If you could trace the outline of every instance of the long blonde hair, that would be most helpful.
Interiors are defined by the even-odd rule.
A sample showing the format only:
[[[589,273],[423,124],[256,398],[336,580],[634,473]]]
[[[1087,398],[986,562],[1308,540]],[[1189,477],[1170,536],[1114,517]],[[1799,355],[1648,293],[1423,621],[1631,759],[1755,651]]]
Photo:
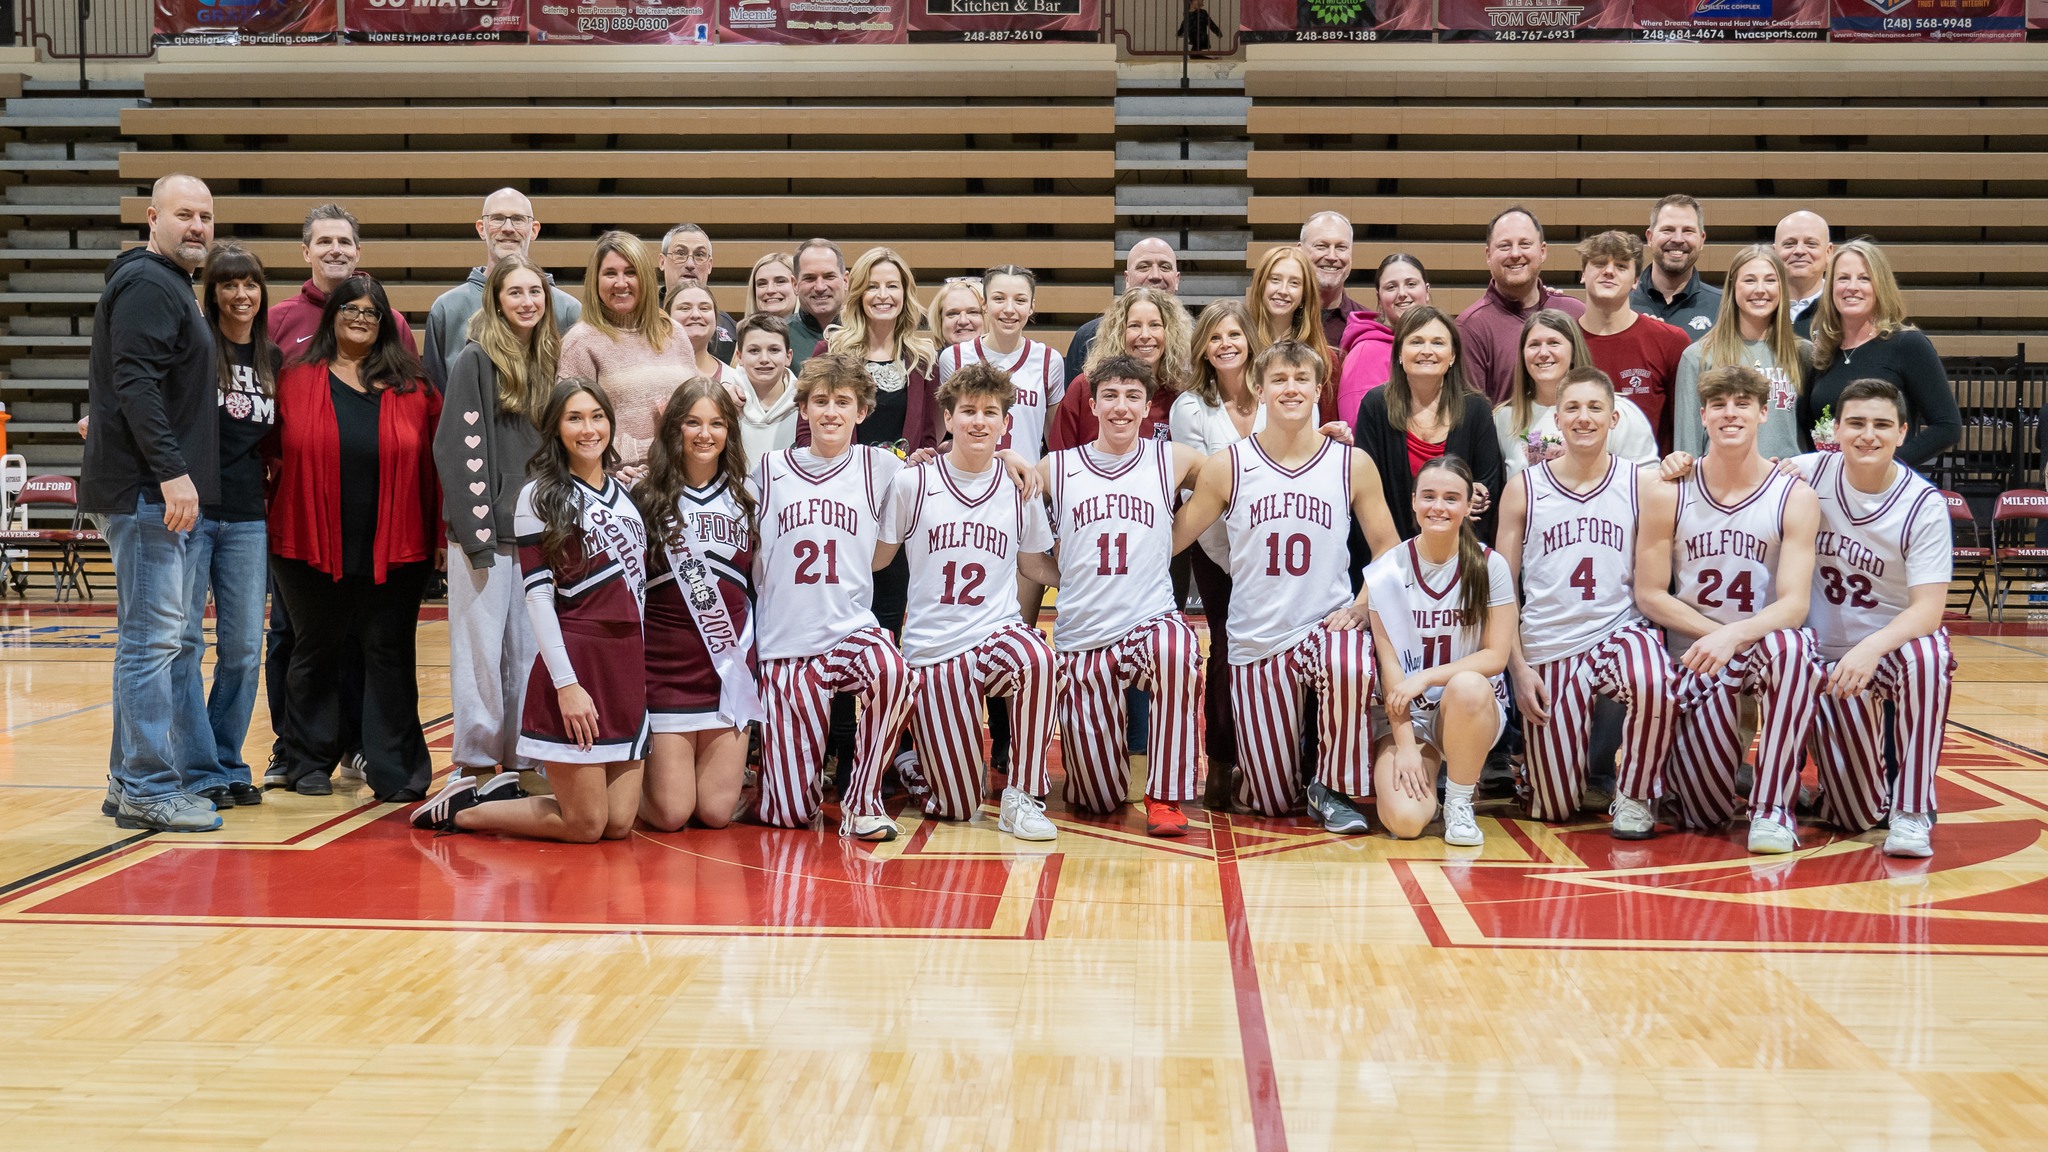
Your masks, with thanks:
[[[923,311],[917,300],[917,284],[908,262],[894,250],[886,247],[877,247],[869,250],[856,260],[849,273],[847,304],[842,310],[840,325],[827,334],[826,341],[829,351],[849,354],[865,360],[869,334],[864,298],[876,266],[886,262],[897,268],[903,286],[903,303],[891,336],[892,357],[905,371],[914,374],[932,371],[936,365],[937,351],[932,339],[922,331]]]
[[[1761,259],[1768,262],[1779,277],[1779,297],[1774,316],[1767,329],[1765,343],[1796,397],[1804,392],[1805,363],[1801,350],[1802,343],[1792,325],[1789,272],[1771,245],[1753,245],[1740,250],[1728,267],[1722,300],[1714,325],[1701,340],[1701,370],[1745,364],[1737,278],[1746,266]],[[1823,300],[1832,293],[1824,287]]]
[[[1217,375],[1205,354],[1208,342],[1224,320],[1236,320],[1246,339],[1247,350],[1244,362],[1245,382],[1248,392],[1253,387],[1253,362],[1264,348],[1258,328],[1252,323],[1249,310],[1244,302],[1227,298],[1214,301],[1205,308],[1195,322],[1190,345],[1191,370],[1186,390],[1195,394],[1206,405],[1217,408],[1225,402]]]
[[[647,246],[630,232],[607,231],[598,238],[587,266],[583,295],[582,321],[615,342],[623,332],[638,335],[658,354],[663,351],[674,332],[674,323],[664,310],[655,262]],[[614,321],[603,304],[599,273],[605,257],[618,254],[634,271],[638,285],[633,313],[622,322]]]
[[[1876,242],[1860,236],[1837,246],[1828,262],[1812,329],[1815,370],[1825,371],[1841,347],[1842,322],[1833,299],[1833,285],[1837,267],[1845,256],[1854,255],[1865,262],[1871,276],[1874,293],[1873,320],[1878,338],[1886,338],[1910,326],[1902,295],[1889,262]]]
[[[802,307],[795,289],[796,271],[792,255],[785,252],[769,252],[755,261],[748,276],[746,294],[746,315],[761,313],[755,294],[755,287],[763,268],[772,263],[780,264],[789,271],[791,281],[790,298],[790,311],[786,314],[780,313],[772,314],[786,320]]]
[[[1526,318],[1516,342],[1512,393],[1507,405],[1512,411],[1515,434],[1519,437],[1527,434],[1534,420],[1535,384],[1526,369],[1526,345],[1532,330],[1541,327],[1564,336],[1573,351],[1566,371],[1592,366],[1592,360],[1579,326],[1569,314],[1557,309],[1541,309]]]
[[[551,288],[545,271],[526,256],[514,254],[500,258],[486,277],[483,305],[467,325],[467,336],[481,347],[497,373],[497,406],[502,413],[523,415],[535,421],[547,404],[555,382],[560,352],[560,338],[556,324]],[[507,279],[517,271],[531,271],[541,282],[543,310],[538,324],[530,335],[522,335],[503,313],[499,298]]]
[[[1128,290],[1118,297],[1104,313],[1088,358],[1087,371],[1113,356],[1129,355],[1125,332],[1131,308],[1139,303],[1151,303],[1161,315],[1164,338],[1160,359],[1152,369],[1157,390],[1177,392],[1183,389],[1191,376],[1191,321],[1176,297],[1152,287],[1136,287]]]
[[[1291,245],[1280,245],[1268,250],[1252,276],[1244,301],[1247,311],[1253,318],[1261,345],[1267,346],[1289,338],[1308,346],[1325,360],[1325,389],[1335,387],[1335,366],[1323,327],[1319,291],[1313,268],[1300,249]],[[1273,322],[1264,300],[1265,286],[1283,261],[1294,260],[1300,271],[1303,294],[1285,331],[1273,330],[1269,327]]]

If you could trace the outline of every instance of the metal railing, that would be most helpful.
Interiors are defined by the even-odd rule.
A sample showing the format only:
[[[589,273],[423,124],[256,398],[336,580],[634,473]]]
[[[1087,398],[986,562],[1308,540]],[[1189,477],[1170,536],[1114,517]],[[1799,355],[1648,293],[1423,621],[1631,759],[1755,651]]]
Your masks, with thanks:
[[[1191,57],[1195,59],[1231,56],[1238,48],[1240,0],[1204,0],[1207,22],[1191,15],[1188,0],[1105,0],[1105,15],[1110,41],[1119,45],[1124,55],[1135,57]],[[1196,27],[1193,36],[1187,31],[1192,24]]]
[[[14,0],[19,14],[19,44],[40,49],[48,58],[69,60],[140,59],[154,55],[152,40],[154,9],[151,0]]]

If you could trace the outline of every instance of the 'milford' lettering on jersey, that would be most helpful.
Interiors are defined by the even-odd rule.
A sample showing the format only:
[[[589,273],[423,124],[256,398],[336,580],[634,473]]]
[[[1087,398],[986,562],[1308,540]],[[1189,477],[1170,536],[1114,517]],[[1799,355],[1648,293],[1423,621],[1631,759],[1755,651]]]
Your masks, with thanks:
[[[1686,561],[1690,563],[1713,557],[1730,556],[1760,564],[1768,564],[1771,542],[1753,534],[1736,529],[1722,528],[1689,536],[1685,539]]]
[[[1011,555],[1011,536],[993,525],[970,522],[948,522],[932,526],[926,533],[926,550],[931,553],[952,549],[970,549],[989,552],[999,558],[1008,559]]]
[[[1270,520],[1284,518],[1300,518],[1325,528],[1332,528],[1336,516],[1330,501],[1308,494],[1294,491],[1263,496],[1253,503],[1249,511],[1250,521],[1249,527],[1255,529]]]
[[[1608,518],[1592,516],[1578,516],[1548,527],[1542,532],[1539,543],[1541,551],[1546,554],[1570,547],[1594,546],[1633,556],[1633,540],[1627,527]]]
[[[812,497],[792,504],[778,512],[777,525],[778,533],[786,533],[798,528],[816,525],[855,535],[861,532],[863,514],[852,506],[825,498]]]
[[[719,512],[701,511],[688,517],[687,521],[699,544],[713,544],[727,548],[743,548],[750,545],[747,527],[738,517]]]
[[[1076,505],[1070,520],[1072,530],[1079,530],[1087,527],[1092,523],[1106,519],[1120,519],[1134,521],[1148,528],[1154,527],[1157,502],[1141,495],[1112,492],[1089,497]]]
[[[1823,529],[1816,537],[1816,558],[1836,560],[1840,566],[1861,570],[1880,580],[1885,576],[1886,563],[1884,558],[1856,539]]]
[[[1450,630],[1463,630],[1466,626],[1463,609],[1427,609],[1417,608],[1412,611],[1417,631],[1432,632]]]

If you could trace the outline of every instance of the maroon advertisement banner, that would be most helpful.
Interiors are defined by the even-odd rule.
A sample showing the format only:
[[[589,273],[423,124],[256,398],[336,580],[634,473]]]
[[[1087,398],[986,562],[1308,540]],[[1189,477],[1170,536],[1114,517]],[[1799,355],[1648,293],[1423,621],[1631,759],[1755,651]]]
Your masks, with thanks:
[[[1101,0],[908,0],[908,39],[913,42],[958,42],[981,43],[1026,42],[1054,40],[1091,42],[1101,39]]]
[[[2028,25],[2030,38],[2037,39],[2048,37],[2048,0],[2028,0]]]
[[[529,39],[535,43],[642,45],[709,43],[714,39],[712,5],[716,0],[531,0],[528,5]]]
[[[342,0],[342,27],[345,40],[357,43],[444,43],[517,42],[526,40],[527,0]]]
[[[155,45],[262,44],[303,44],[332,42],[337,36],[336,0],[154,0],[154,41]]]
[[[1443,40],[1486,40],[1502,42],[1545,42],[1626,38],[1632,35],[1631,0],[1439,0],[1437,26]]]
[[[924,0],[718,0],[718,38],[721,42],[890,44],[906,42],[911,5]]]
[[[2026,38],[2026,0],[1832,0],[1831,40],[1841,42],[2016,41]]]
[[[1433,12],[1431,0],[1240,0],[1241,41],[1256,43],[1372,42],[1394,40],[1427,40],[1433,37]]]
[[[1825,38],[1829,23],[1829,0],[1633,0],[1633,14],[1639,40],[1717,41],[1819,40]]]

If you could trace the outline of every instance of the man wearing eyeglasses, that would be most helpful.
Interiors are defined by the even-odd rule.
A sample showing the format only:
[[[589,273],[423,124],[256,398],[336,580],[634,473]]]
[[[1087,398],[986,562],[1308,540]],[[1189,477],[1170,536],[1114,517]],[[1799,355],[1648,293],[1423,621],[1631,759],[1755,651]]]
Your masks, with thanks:
[[[356,218],[338,203],[324,203],[309,210],[302,226],[302,256],[312,273],[298,294],[271,307],[268,320],[269,335],[289,362],[303,352],[318,326],[330,292],[356,273],[360,255],[359,227]],[[404,316],[394,312],[397,333],[407,349],[416,353],[419,346]]]
[[[714,263],[714,251],[707,233],[695,223],[678,223],[664,237],[659,251],[665,303],[682,279],[695,279],[709,290]],[[711,346],[712,356],[722,363],[730,363],[733,355],[736,323],[733,317],[722,310],[717,310]]]
[[[526,256],[541,227],[528,197],[514,189],[504,187],[486,198],[474,227],[486,247],[486,264],[473,268],[465,281],[437,297],[429,313],[423,359],[428,375],[437,388],[444,388],[448,373],[467,340],[467,328],[472,317],[481,310],[485,283],[491,266],[507,255]],[[555,285],[550,277],[549,285],[557,331],[565,332],[581,318],[581,300]]]
[[[1466,380],[1475,388],[1483,391],[1494,405],[1508,400],[1520,351],[1521,328],[1528,315],[1540,309],[1557,309],[1576,319],[1586,311],[1582,301],[1545,287],[1539,276],[1548,251],[1541,225],[1529,210],[1514,204],[1495,217],[1487,231],[1485,256],[1490,281],[1483,295],[1456,318],[1464,352]]]

